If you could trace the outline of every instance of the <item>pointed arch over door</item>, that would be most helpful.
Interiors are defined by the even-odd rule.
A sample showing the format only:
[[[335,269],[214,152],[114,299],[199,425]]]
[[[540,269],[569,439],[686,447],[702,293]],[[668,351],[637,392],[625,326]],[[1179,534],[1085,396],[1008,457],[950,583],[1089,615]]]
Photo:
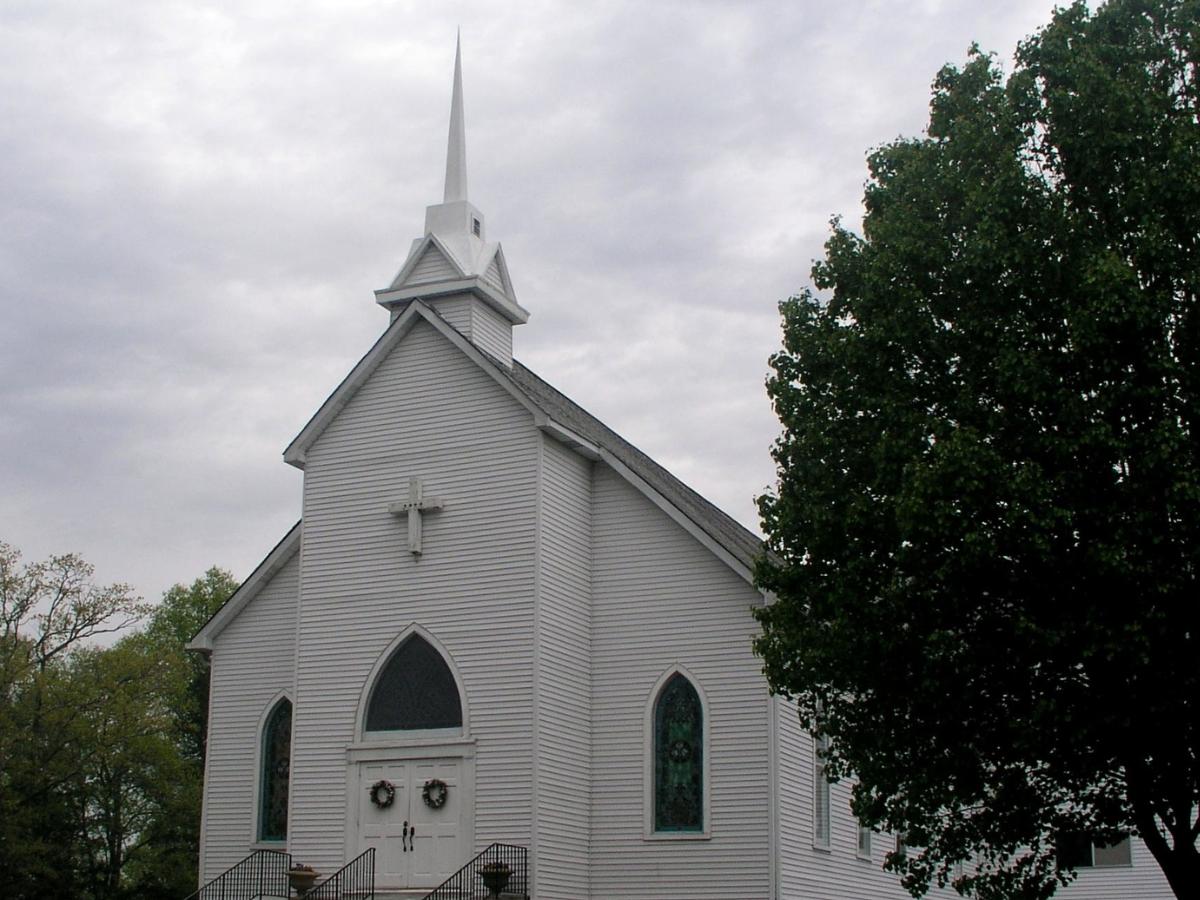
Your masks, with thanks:
[[[382,663],[371,674],[370,688],[362,721],[364,732],[407,732],[428,731],[464,733],[463,701],[460,684],[445,654],[422,629],[414,625],[404,633],[384,655]]]
[[[287,834],[290,770],[290,751],[292,728],[292,702],[284,696],[279,698],[267,716],[262,728],[261,739],[259,783],[258,840],[265,842],[286,842]]]

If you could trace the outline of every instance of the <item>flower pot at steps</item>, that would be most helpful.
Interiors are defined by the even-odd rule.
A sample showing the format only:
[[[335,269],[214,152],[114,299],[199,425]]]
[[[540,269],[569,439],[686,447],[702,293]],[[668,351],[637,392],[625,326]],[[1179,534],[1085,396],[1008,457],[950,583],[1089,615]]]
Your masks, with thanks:
[[[293,869],[288,871],[288,879],[290,887],[296,891],[297,896],[303,897],[312,889],[320,873],[313,870],[297,870]]]
[[[480,874],[485,886],[493,897],[498,897],[507,885],[511,875],[511,868],[505,864],[490,863],[480,868]]]

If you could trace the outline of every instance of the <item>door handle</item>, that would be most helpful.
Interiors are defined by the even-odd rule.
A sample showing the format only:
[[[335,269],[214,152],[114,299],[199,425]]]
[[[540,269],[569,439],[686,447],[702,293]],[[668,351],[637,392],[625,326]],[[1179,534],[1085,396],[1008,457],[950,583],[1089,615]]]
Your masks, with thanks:
[[[406,820],[403,824],[402,837],[402,852],[407,852],[408,848],[409,828],[408,823]]]

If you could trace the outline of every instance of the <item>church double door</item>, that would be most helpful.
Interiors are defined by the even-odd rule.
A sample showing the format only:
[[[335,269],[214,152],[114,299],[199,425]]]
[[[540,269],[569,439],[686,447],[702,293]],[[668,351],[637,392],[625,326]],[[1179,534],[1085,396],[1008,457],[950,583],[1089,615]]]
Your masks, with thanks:
[[[376,849],[376,880],[381,887],[435,887],[455,872],[466,862],[462,823],[463,803],[461,759],[433,759],[359,763],[359,851],[372,847]]]

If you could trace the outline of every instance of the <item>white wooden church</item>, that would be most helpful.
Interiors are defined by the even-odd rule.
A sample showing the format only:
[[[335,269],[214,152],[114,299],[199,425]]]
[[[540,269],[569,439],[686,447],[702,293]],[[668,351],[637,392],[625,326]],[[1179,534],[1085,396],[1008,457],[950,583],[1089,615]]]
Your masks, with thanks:
[[[770,695],[750,643],[759,629],[750,611],[766,600],[751,584],[758,539],[512,357],[512,330],[530,317],[516,298],[504,254],[468,198],[460,59],[456,58],[444,200],[426,209],[425,228],[390,285],[375,294],[391,323],[286,449],[284,459],[304,472],[302,517],[190,644],[211,657],[211,712],[204,792],[200,882],[216,878],[255,851],[282,851],[326,876],[373,848],[376,887],[421,898],[496,843],[524,849],[526,865],[508,892],[541,900],[603,898],[763,900],[770,898],[906,898],[881,865],[895,838],[860,829],[849,812],[847,785],[827,785],[789,704]],[[1099,852],[1066,897],[1169,897],[1148,851],[1136,841],[1115,855]]]

